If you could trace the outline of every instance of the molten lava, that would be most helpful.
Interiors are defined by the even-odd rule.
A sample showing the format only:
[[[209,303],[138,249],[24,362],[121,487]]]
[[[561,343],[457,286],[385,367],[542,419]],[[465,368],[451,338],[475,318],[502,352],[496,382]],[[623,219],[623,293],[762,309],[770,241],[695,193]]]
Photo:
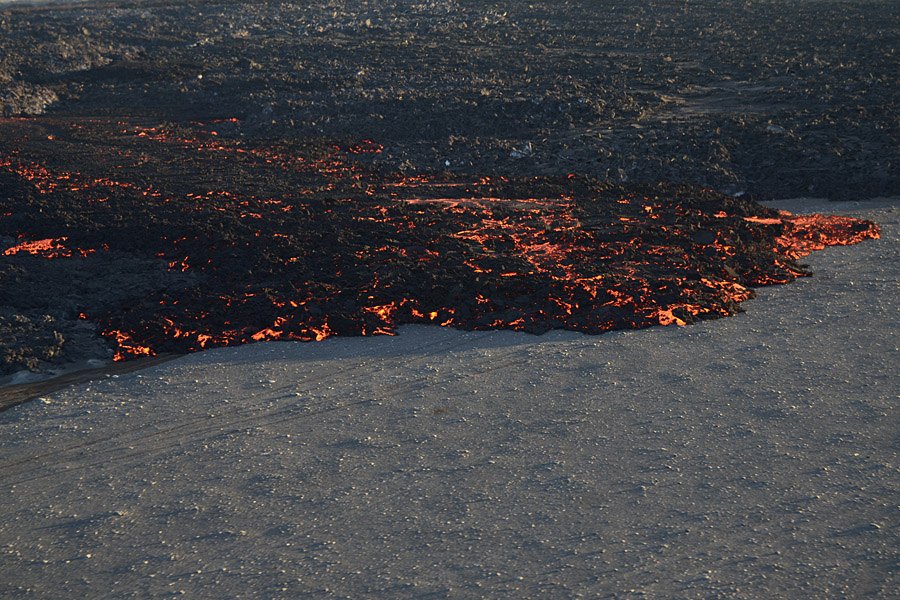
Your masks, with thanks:
[[[616,329],[687,323],[734,314],[758,285],[786,282],[809,273],[794,260],[825,245],[854,243],[879,236],[875,223],[838,217],[788,215],[747,201],[687,186],[616,184],[577,177],[510,180],[499,177],[463,178],[448,175],[386,176],[364,166],[353,157],[380,152],[382,147],[367,141],[344,148],[322,142],[226,140],[203,122],[191,128],[91,121],[59,123],[48,120],[23,120],[2,125],[0,132],[16,149],[0,156],[1,233],[20,241],[2,253],[6,261],[26,254],[50,260],[73,260],[92,252],[116,252],[161,261],[170,271],[192,276],[191,284],[164,288],[84,317],[98,322],[120,358],[266,340],[320,340],[333,335],[389,334],[402,323],[428,323],[472,329],[505,328],[537,333],[558,328],[594,333]]]
[[[10,256],[22,252],[30,254],[42,256],[46,258],[57,258],[63,256],[71,256],[71,251],[65,248],[63,244],[67,238],[63,237],[58,239],[47,239],[23,242],[7,249],[3,252],[3,256]]]

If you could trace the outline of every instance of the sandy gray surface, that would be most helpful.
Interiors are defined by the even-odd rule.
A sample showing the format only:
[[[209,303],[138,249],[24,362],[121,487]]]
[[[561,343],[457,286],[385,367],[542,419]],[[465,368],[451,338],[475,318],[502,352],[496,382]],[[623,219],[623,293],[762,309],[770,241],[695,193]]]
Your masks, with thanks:
[[[558,331],[539,337],[509,332],[461,332],[439,328],[405,327],[397,337],[333,339],[314,344],[272,343],[202,352],[158,367],[76,387],[0,414],[0,598],[192,598],[478,598],[900,598],[900,298],[898,291],[900,203],[827,204],[820,209],[877,220],[884,238],[849,247],[831,248],[809,257],[816,277],[761,291],[740,316],[696,325],[586,336]]]

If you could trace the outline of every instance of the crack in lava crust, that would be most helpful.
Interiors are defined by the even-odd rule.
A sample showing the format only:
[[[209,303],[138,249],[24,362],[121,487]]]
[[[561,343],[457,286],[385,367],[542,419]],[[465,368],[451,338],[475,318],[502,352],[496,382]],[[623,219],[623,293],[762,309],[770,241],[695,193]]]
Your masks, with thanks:
[[[116,348],[116,358],[277,339],[320,340],[332,335],[389,334],[402,323],[429,323],[471,329],[505,328],[537,333],[558,328],[593,333],[616,329],[687,323],[734,314],[755,286],[787,282],[809,273],[794,261],[815,249],[879,237],[875,223],[837,217],[789,215],[754,203],[689,186],[617,184],[578,177],[462,180],[447,174],[385,175],[365,167],[354,156],[382,151],[377,143],[336,144],[325,140],[224,140],[215,135],[215,123],[195,123],[191,128],[98,120],[23,119],[0,122],[4,153],[0,155],[0,233],[14,239],[1,260],[74,260],[95,253],[118,252],[162,261],[168,270],[192,275],[189,285],[163,286],[79,315],[100,324],[103,336]]]

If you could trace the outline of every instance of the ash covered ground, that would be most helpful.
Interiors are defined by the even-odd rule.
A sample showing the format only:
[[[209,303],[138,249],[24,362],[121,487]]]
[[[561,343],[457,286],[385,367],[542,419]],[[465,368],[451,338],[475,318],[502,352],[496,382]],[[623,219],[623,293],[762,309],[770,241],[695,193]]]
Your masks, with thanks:
[[[355,153],[353,160],[372,171],[409,177],[429,173],[469,181],[485,176],[517,178],[580,176],[621,186],[667,182],[760,199],[806,196],[859,199],[895,193],[900,175],[899,8],[890,2],[647,2],[609,5],[593,2],[385,2],[268,3],[264,2],[118,3],[8,7],[0,12],[0,115],[26,119],[6,122],[0,152],[5,158],[42,149],[23,141],[22,127],[58,136],[62,124],[89,120],[206,135],[214,121],[216,137],[231,144],[303,146],[308,153],[333,143],[347,147],[372,139],[382,151]],[[109,349],[77,315],[102,293],[110,303],[191,285],[191,273],[173,272],[166,262],[132,254],[82,257],[88,275],[66,280],[87,282],[74,291],[61,284],[51,290],[41,282],[62,279],[53,262],[7,260],[2,279],[7,298],[1,314],[5,372],[109,354]],[[100,138],[68,146],[72,163],[103,155],[107,146]],[[28,186],[11,174],[0,182],[8,198],[26,198]],[[162,163],[148,148],[139,148],[133,165]],[[241,170],[214,175],[237,181]],[[156,174],[148,168],[143,175],[151,183]]]

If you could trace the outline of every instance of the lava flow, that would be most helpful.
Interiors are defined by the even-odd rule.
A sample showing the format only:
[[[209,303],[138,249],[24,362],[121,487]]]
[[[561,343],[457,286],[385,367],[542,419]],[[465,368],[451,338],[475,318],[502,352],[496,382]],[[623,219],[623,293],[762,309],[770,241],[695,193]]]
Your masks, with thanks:
[[[386,176],[355,161],[354,156],[382,151],[375,142],[338,146],[321,141],[225,139],[200,122],[191,128],[103,121],[59,122],[23,119],[0,128],[8,153],[0,155],[0,234],[16,241],[3,252],[3,261],[44,260],[83,261],[100,254],[153,261],[170,275],[139,285],[127,299],[77,308],[82,318],[97,322],[119,359],[168,351],[185,351],[264,340],[320,340],[333,335],[391,334],[402,323],[426,323],[470,329],[504,328],[538,333],[557,328],[587,332],[686,323],[734,314],[758,285],[787,282],[808,273],[795,259],[827,245],[852,243],[879,236],[875,223],[836,217],[788,215],[745,200],[687,186],[615,184],[575,176],[508,180],[500,177],[462,178],[450,175]]]

